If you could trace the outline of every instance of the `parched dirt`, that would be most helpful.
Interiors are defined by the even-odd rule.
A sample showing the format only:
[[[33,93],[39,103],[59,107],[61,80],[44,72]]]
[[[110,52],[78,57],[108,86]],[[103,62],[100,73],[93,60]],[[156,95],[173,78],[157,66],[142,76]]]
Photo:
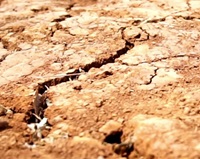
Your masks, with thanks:
[[[110,0],[45,0],[41,1],[37,0],[0,0],[0,157],[6,159],[18,158],[23,159],[31,158],[44,159],[126,159],[173,159],[177,158],[184,159],[196,159],[200,158],[200,59],[200,0]]]

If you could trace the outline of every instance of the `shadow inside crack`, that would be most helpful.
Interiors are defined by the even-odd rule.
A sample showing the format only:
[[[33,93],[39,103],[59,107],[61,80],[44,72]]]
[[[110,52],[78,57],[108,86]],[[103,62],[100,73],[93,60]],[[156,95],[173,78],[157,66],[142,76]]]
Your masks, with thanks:
[[[117,131],[113,131],[109,134],[107,135],[106,136],[103,141],[105,143],[111,144],[113,145],[112,148],[115,153],[123,157],[128,157],[133,150],[134,150],[134,146],[132,142],[123,142],[121,141],[121,137],[123,133],[123,131],[121,130]]]
[[[104,140],[103,141],[103,142],[112,144],[117,143],[115,144],[120,144],[121,142],[121,137],[123,133],[121,130],[119,131],[114,131],[107,135],[106,136]]]
[[[1,120],[0,123],[0,131],[2,131],[6,129],[12,128],[7,121],[5,121]]]

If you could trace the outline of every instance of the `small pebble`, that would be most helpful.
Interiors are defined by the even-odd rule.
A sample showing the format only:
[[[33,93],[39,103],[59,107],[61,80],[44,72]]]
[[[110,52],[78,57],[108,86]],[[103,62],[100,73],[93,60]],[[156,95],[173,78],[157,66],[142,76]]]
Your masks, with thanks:
[[[189,107],[185,107],[183,111],[184,114],[187,115],[190,113],[190,108]]]
[[[8,109],[6,113],[8,115],[13,115],[13,111],[9,109]]]

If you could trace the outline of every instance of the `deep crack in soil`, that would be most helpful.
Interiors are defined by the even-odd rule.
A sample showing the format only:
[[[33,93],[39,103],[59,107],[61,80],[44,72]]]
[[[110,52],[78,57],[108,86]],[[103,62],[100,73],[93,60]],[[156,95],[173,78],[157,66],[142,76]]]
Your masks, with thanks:
[[[44,116],[44,109],[48,108],[47,107],[46,102],[45,92],[52,86],[65,82],[78,79],[78,77],[82,74],[81,72],[87,73],[90,69],[95,68],[99,68],[109,63],[114,63],[116,59],[120,57],[122,55],[126,54],[128,50],[132,49],[134,46],[135,45],[125,40],[125,46],[121,49],[115,52],[117,53],[113,55],[108,58],[104,59],[102,59],[99,61],[95,61],[90,64],[86,65],[82,68],[77,69],[70,73],[71,74],[65,74],[67,75],[62,77],[51,79],[42,83],[39,83],[36,89],[35,98],[33,103],[34,113],[39,117],[42,119]],[[121,30],[122,38],[123,36],[123,32],[125,28]],[[31,117],[30,121],[34,121],[32,117]],[[36,117],[35,121],[38,121]]]

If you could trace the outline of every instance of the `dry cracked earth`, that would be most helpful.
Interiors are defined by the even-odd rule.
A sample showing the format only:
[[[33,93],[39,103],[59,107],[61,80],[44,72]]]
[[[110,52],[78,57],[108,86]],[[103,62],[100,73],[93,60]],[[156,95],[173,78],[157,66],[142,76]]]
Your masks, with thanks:
[[[46,159],[129,159],[200,159],[200,44],[200,0],[87,0],[26,0],[22,1],[16,0],[0,0],[0,152],[1,158],[8,159],[18,158],[23,159],[31,158]]]

